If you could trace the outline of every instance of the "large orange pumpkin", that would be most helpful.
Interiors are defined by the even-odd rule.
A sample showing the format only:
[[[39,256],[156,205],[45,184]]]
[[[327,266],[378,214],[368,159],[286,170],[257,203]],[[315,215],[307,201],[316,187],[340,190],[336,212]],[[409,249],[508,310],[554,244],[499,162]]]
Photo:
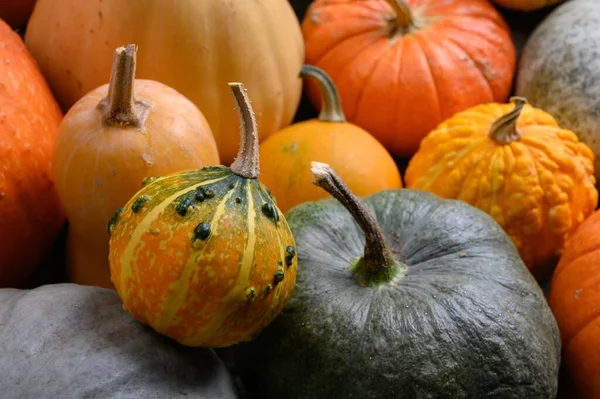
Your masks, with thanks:
[[[410,156],[416,152],[423,137],[439,123],[457,112],[481,103],[507,101],[510,92],[516,61],[515,50],[508,27],[499,12],[486,0],[451,0],[441,1],[419,0],[316,0],[311,5],[302,23],[302,29],[305,40],[306,63],[322,68],[336,82],[348,121],[360,126],[375,136],[392,153],[402,156]],[[309,85],[309,96],[318,108],[320,102],[318,89]]]
[[[552,278],[548,301],[560,328],[563,352],[562,358],[564,367],[577,391],[570,393],[575,397],[585,399],[594,399],[600,397],[600,318],[600,211],[597,211],[580,226],[567,243],[563,254]]]
[[[69,234],[67,244],[67,258],[70,280],[76,283],[112,288],[108,259],[109,239],[107,224],[116,209],[124,204],[142,185],[144,178],[220,163],[214,138],[205,118],[195,105],[175,90],[156,81],[135,79],[136,45],[116,49],[110,82],[88,93],[72,107],[61,123],[54,151],[53,175],[69,221]]]
[[[143,51],[138,58],[138,78],[155,80],[174,88],[190,99],[205,115],[216,138],[221,160],[225,164],[231,163],[238,149],[237,116],[231,104],[227,84],[231,81],[241,81],[253,94],[253,104],[262,139],[287,125],[292,121],[300,100],[302,84],[297,76],[303,63],[304,47],[299,24],[289,3],[285,0],[38,0],[25,34],[25,42],[39,64],[57,98],[65,111],[87,92],[105,83],[110,70],[111,51],[125,43],[137,43]]]
[[[313,66],[304,65],[300,75],[316,82],[323,97],[323,104],[319,117],[291,125],[264,140],[260,145],[261,173],[261,180],[269,188],[276,199],[279,207],[283,212],[296,205],[308,201],[313,201],[329,196],[327,192],[312,184],[312,178],[310,167],[312,161],[324,162],[332,165],[356,195],[365,196],[386,189],[402,188],[402,183],[399,171],[393,159],[384,147],[371,135],[361,128],[346,121],[337,90],[334,83],[324,71]]]
[[[406,187],[430,191],[442,197],[462,200],[487,212],[500,224],[515,243],[525,263],[535,276],[544,279],[562,252],[565,242],[598,205],[598,194],[595,185],[593,153],[573,132],[560,128],[552,116],[527,104],[524,98],[514,97],[515,105],[494,103],[480,105],[459,113],[441,124],[424,139],[418,152],[410,161],[405,176]]]
[[[0,287],[19,287],[24,285],[36,267],[40,265],[54,243],[65,220],[51,175],[51,157],[57,130],[62,114],[34,60],[28,52],[19,36],[4,22],[0,21],[0,122]]]

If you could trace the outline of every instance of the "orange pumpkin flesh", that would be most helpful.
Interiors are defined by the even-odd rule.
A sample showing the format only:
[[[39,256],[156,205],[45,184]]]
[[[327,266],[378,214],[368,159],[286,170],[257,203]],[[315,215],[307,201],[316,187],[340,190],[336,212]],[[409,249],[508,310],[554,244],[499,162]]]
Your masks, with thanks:
[[[597,211],[582,224],[568,241],[552,279],[548,301],[560,328],[563,351],[563,364],[578,392],[579,398],[588,399],[600,397],[600,335],[600,236],[598,232],[600,225],[600,211]]]
[[[209,126],[201,112],[189,100],[173,89],[155,81],[135,80],[136,46],[130,45],[115,52],[111,82],[90,92],[74,105],[65,117],[60,127],[54,151],[53,174],[70,223],[67,245],[67,255],[70,280],[76,283],[112,288],[108,259],[108,235],[105,226],[116,209],[127,201],[141,186],[143,178],[150,175],[156,176],[219,163],[217,148]]]
[[[65,222],[65,217],[51,175],[51,157],[57,130],[62,114],[33,58],[28,52],[19,36],[4,22],[0,21],[0,109],[0,287],[22,287],[37,267],[44,261]]]
[[[337,91],[331,80],[321,69],[306,65],[302,67],[301,76],[316,81],[324,99],[319,118],[290,125],[263,141],[260,146],[261,172],[261,180],[271,191],[277,200],[279,208],[284,212],[296,205],[308,201],[314,201],[330,195],[313,184],[310,169],[311,161],[319,161],[332,165],[356,195],[364,196],[386,189],[402,188],[401,178],[394,160],[383,146],[365,130],[353,124],[346,122]]]
[[[392,153],[401,156],[412,156],[417,150],[421,139],[440,122],[457,112],[481,103],[506,101],[510,93],[517,55],[507,25],[496,9],[485,0],[456,0],[440,1],[418,0],[340,0],[336,1],[316,0],[310,6],[301,26],[305,40],[305,63],[314,65],[326,71],[336,83],[348,120],[370,132]],[[313,103],[319,108],[320,96],[314,85],[308,85],[308,93]]]
[[[230,83],[237,104],[242,124],[242,137],[239,155],[231,166],[215,166],[172,174],[156,179],[135,194],[112,218],[108,228],[111,233],[109,258],[112,279],[126,310],[143,323],[147,323],[158,332],[189,346],[223,347],[250,340],[265,327],[281,312],[291,293],[295,283],[297,265],[294,239],[287,223],[265,186],[258,180],[259,158],[257,127],[249,101],[242,83]]]
[[[480,105],[460,113],[441,124],[424,139],[418,152],[410,161],[405,176],[406,187],[431,191],[442,197],[460,199],[487,212],[501,225],[516,245],[525,263],[536,277],[545,278],[564,249],[564,243],[597,206],[598,194],[595,185],[593,153],[572,131],[561,129],[549,114],[529,106],[524,98],[513,98],[517,105],[491,103]]]

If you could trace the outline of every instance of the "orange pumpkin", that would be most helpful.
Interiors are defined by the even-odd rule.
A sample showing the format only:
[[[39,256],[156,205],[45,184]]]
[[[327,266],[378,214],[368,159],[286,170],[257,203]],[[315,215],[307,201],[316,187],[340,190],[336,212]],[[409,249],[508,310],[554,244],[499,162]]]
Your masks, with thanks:
[[[600,334],[600,287],[598,283],[600,279],[600,211],[595,211],[576,231],[566,244],[565,249],[552,278],[548,301],[560,328],[563,349],[562,354],[563,365],[577,392],[571,392],[572,396],[583,399],[592,399],[600,397]]]
[[[323,98],[323,105],[318,119],[313,119],[290,125],[263,141],[260,146],[261,170],[261,179],[277,200],[279,208],[284,212],[295,205],[308,201],[314,201],[330,195],[313,184],[310,168],[311,161],[319,161],[332,165],[356,195],[365,196],[381,190],[402,187],[401,177],[393,159],[384,147],[376,139],[363,129],[346,121],[335,85],[325,72],[313,66],[304,65],[300,75],[316,82]]]
[[[491,0],[500,6],[511,9],[523,11],[531,11],[543,8],[563,1],[565,0]]]
[[[406,187],[431,191],[442,197],[460,199],[487,212],[501,225],[516,245],[525,263],[537,278],[543,278],[551,269],[562,252],[565,242],[598,205],[598,194],[595,185],[593,153],[573,132],[560,128],[552,116],[527,104],[524,98],[514,97],[515,105],[493,103],[480,105],[457,114],[437,127],[423,141],[419,150],[409,163],[405,176]]]
[[[58,196],[51,175],[51,157],[57,129],[62,117],[61,112],[34,60],[28,52],[19,36],[4,22],[0,20],[0,36],[2,43],[0,47],[0,287],[21,287],[42,262],[54,243],[65,221]]]
[[[90,92],[74,105],[61,123],[54,151],[53,174],[70,224],[67,245],[67,257],[70,279],[75,283],[112,288],[108,258],[108,243],[107,224],[115,209],[121,206],[140,188],[145,177],[159,175],[220,163],[215,141],[207,121],[193,103],[173,89],[159,82],[147,80],[135,80],[136,45],[116,49],[110,82]]]
[[[63,109],[67,109],[86,93],[104,83],[109,72],[112,50],[124,43],[136,43],[145,51],[139,56],[138,77],[159,81],[179,91],[193,102],[206,116],[216,139],[221,161],[228,166],[235,156],[239,145],[237,118],[231,105],[227,82],[240,80],[253,94],[253,104],[262,139],[291,123],[299,103],[302,85],[297,75],[303,63],[304,46],[298,20],[287,0],[38,0],[25,35],[25,42],[37,60]]]
[[[508,98],[515,69],[516,55],[508,27],[499,12],[486,0],[451,0],[441,1],[419,0],[316,0],[311,5],[302,23],[302,29],[305,40],[305,63],[314,65],[326,71],[336,83],[348,120],[369,131],[391,152],[400,156],[411,156],[416,152],[423,137],[439,123],[457,112],[478,104],[495,101],[504,102]],[[308,94],[317,108],[320,103],[320,95],[314,86],[308,85]]]
[[[140,190],[121,208],[117,210],[109,225],[111,234],[109,258],[112,278],[125,309],[137,319],[151,326],[157,331],[187,346],[223,347],[250,340],[276,318],[287,302],[295,285],[297,262],[294,238],[286,221],[266,188],[259,180],[259,155],[257,125],[248,97],[242,83],[230,83],[240,117],[241,127],[241,146],[237,157],[230,167],[214,166],[172,174],[157,179]]]
[[[0,0],[0,18],[13,27],[18,28],[25,26],[34,8],[36,0]]]

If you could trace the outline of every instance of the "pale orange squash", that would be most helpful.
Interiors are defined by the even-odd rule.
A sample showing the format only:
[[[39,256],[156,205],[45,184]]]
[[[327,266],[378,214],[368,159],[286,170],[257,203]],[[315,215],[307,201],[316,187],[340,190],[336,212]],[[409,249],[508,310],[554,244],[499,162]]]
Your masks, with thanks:
[[[546,278],[563,250],[565,243],[577,228],[597,207],[598,193],[595,187],[594,156],[590,148],[580,141],[572,131],[561,128],[550,114],[530,106],[524,98],[512,97],[515,105],[494,103],[480,105],[459,113],[441,124],[424,139],[417,154],[410,161],[405,176],[406,187],[430,191],[442,197],[462,200],[490,214],[504,229],[516,245],[525,263],[537,278]]]
[[[73,106],[61,123],[54,151],[53,175],[70,224],[67,248],[70,278],[73,282],[112,288],[108,259],[108,240],[107,225],[115,209],[123,205],[142,185],[143,178],[220,163],[215,141],[207,121],[195,105],[177,91],[159,82],[147,80],[135,80],[136,46],[130,45],[116,49],[110,83],[97,88],[86,95]]]
[[[299,24],[289,3],[285,0],[55,0],[38,0],[25,34],[25,42],[39,63],[62,107],[66,110],[87,92],[104,83],[110,68],[110,59],[113,49],[126,43],[137,43],[144,51],[138,59],[138,77],[159,81],[174,88],[190,99],[205,115],[216,138],[221,160],[225,164],[231,163],[238,149],[237,116],[231,104],[227,83],[233,81],[242,82],[253,94],[253,104],[262,139],[287,125],[292,121],[300,100],[302,82],[296,78],[304,60],[304,44]]]
[[[263,141],[260,146],[261,160],[261,179],[277,200],[278,206],[283,212],[300,203],[317,200],[329,196],[327,192],[312,184],[312,177],[310,167],[312,160],[331,164],[357,196],[366,196],[385,189],[402,188],[402,183],[399,171],[392,157],[379,141],[362,128],[346,121],[339,96],[334,83],[324,71],[314,66],[304,65],[300,75],[316,83],[323,98],[320,114],[317,118],[290,125]]]

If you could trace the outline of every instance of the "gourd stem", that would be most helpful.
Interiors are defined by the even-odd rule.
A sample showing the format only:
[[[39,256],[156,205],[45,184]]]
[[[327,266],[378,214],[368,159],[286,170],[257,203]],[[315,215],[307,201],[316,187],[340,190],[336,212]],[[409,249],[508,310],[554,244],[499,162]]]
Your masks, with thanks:
[[[231,165],[230,168],[232,172],[245,178],[257,178],[259,174],[259,160],[258,131],[255,117],[250,100],[242,83],[229,83],[229,86],[236,103],[236,109],[241,123],[240,132],[240,145],[237,157]]]
[[[111,126],[132,127],[141,128],[145,123],[150,106],[147,102],[136,100],[134,94],[134,84],[136,68],[136,59],[137,45],[130,44],[125,47],[120,47],[116,49],[113,60],[107,97],[100,101],[98,107],[102,113],[102,119],[104,126]]]
[[[515,103],[515,107],[508,113],[497,119],[492,125],[489,133],[490,137],[497,141],[499,143],[504,145],[518,140],[522,137],[521,133],[517,127],[517,121],[520,116],[524,105],[528,103],[526,98],[516,96],[509,98],[511,102]]]
[[[311,164],[311,169],[313,177],[313,183],[322,188],[335,198],[347,209],[357,222],[365,234],[366,241],[364,251],[364,268],[366,273],[371,274],[375,273],[382,269],[391,268],[398,265],[387,245],[385,237],[383,233],[375,219],[366,207],[351,191],[332,168],[327,164],[313,161]]]
[[[317,85],[321,94],[322,100],[321,110],[319,116],[319,121],[330,122],[346,122],[346,119],[342,109],[340,97],[336,87],[332,80],[327,74],[326,72],[319,68],[311,65],[303,65],[300,72],[300,77],[306,77],[314,81]]]
[[[413,25],[413,16],[409,6],[404,0],[386,0],[389,4],[393,10],[395,14],[395,18],[396,28],[394,33],[397,31],[406,31],[409,27]]]

